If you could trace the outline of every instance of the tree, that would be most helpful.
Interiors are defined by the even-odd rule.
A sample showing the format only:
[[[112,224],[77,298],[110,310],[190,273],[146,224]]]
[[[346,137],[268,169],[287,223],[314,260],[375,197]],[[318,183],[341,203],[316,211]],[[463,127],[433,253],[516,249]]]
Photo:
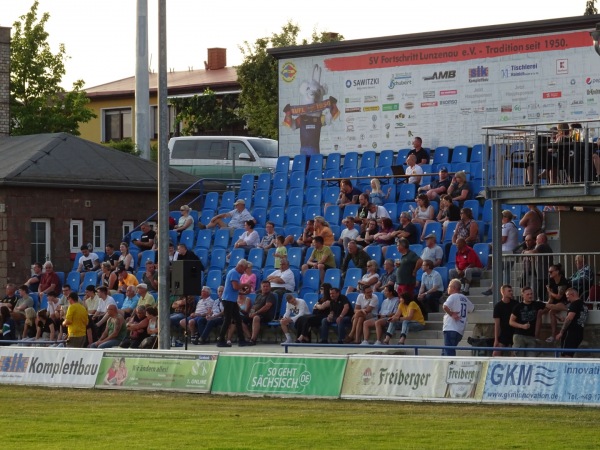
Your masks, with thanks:
[[[50,16],[45,12],[39,20],[37,16],[38,4],[36,0],[29,11],[13,24],[13,34],[10,51],[11,70],[10,77],[10,110],[11,118],[10,131],[12,135],[23,135],[41,133],[64,132],[79,135],[79,123],[84,123],[97,116],[87,107],[89,100],[83,90],[84,83],[81,79],[74,83],[71,91],[67,92],[59,85],[66,72],[64,64],[66,57],[64,44],[60,44],[58,53],[53,54],[47,41],[48,37],[45,26]]]
[[[586,6],[585,10],[584,15],[593,15],[598,14],[598,12],[596,6],[595,7],[596,0],[589,0],[586,2]]]
[[[282,32],[271,36],[257,39],[253,46],[246,41],[240,48],[245,59],[237,69],[238,81],[241,86],[242,91],[240,95],[241,106],[241,114],[252,134],[278,139],[278,64],[276,58],[266,53],[269,47],[281,47],[298,45],[299,27],[290,21],[282,27]],[[334,33],[320,32],[313,30],[310,43],[322,43],[344,40],[343,36]],[[300,45],[307,45],[309,40],[303,39]]]
[[[196,95],[192,97],[171,99],[170,102],[175,108],[177,112],[175,120],[175,130],[182,124],[182,135],[196,135],[205,133],[220,134],[227,132],[235,132],[235,130],[243,129],[244,123],[239,114],[239,107],[237,95],[228,94],[222,95],[216,95],[214,91],[206,89],[202,95]]]

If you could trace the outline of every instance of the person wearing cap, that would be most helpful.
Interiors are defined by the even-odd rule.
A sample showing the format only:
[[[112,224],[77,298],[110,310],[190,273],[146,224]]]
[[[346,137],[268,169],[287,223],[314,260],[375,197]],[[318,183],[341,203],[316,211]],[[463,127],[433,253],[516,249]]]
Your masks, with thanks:
[[[246,208],[245,204],[245,200],[240,198],[234,202],[234,209],[228,212],[219,214],[213,217],[207,225],[206,228],[212,228],[216,226],[220,228],[228,228],[230,231],[231,236],[236,229],[244,229],[245,222],[249,220],[254,220],[254,218]],[[228,217],[231,219],[228,224],[222,220]]]
[[[193,231],[194,227],[194,218],[190,214],[191,208],[187,205],[183,205],[180,209],[181,215],[176,226],[173,228],[177,233],[179,237],[183,231],[188,229]]]
[[[418,193],[424,193],[430,201],[439,199],[440,196],[445,195],[451,183],[451,180],[448,174],[448,168],[445,166],[441,166],[438,173],[439,177],[435,179],[428,185],[422,186],[418,189]]]
[[[137,285],[137,293],[139,298],[138,305],[142,305],[146,307],[155,306],[156,302],[155,298],[148,291],[148,285],[145,283],[141,283]]]
[[[437,267],[441,266],[444,254],[443,250],[437,243],[437,238],[435,234],[430,234],[425,237],[425,242],[426,244],[422,251],[421,258],[423,261],[428,260],[432,261],[433,267]]]

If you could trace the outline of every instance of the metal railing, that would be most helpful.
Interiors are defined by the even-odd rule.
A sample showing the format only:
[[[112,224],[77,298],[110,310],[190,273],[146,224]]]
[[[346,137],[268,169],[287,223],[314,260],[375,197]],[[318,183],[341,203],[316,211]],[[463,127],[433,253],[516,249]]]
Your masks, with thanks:
[[[528,285],[534,292],[534,299],[547,300],[546,290],[549,280],[548,268],[552,265],[560,264],[564,276],[579,293],[581,298],[595,309],[600,307],[600,278],[596,275],[600,270],[600,253],[552,253],[548,254],[502,254],[502,284],[510,284],[513,288],[516,296],[520,296],[520,289]],[[583,256],[583,263],[576,263],[576,256]],[[597,289],[599,297],[595,298]]]
[[[584,120],[576,123],[559,123],[553,122],[483,127],[487,152],[484,152],[484,184],[490,187],[540,186],[553,185],[578,184],[597,181],[596,173],[600,174],[600,158],[598,154],[599,148],[596,141],[600,135],[600,122],[596,120]],[[563,127],[567,130],[556,129]]]
[[[350,348],[373,349],[381,350],[382,349],[409,349],[413,350],[415,356],[419,356],[419,350],[442,350],[446,349],[458,351],[465,351],[476,352],[483,351],[516,352],[539,353],[553,353],[556,358],[560,357],[563,352],[576,354],[587,353],[595,354],[600,353],[600,349],[583,349],[579,348],[575,349],[559,348],[541,348],[499,347],[459,346],[455,347],[439,345],[372,345],[348,344],[330,344],[288,343],[279,344],[284,348],[284,353],[288,353],[288,348]]]

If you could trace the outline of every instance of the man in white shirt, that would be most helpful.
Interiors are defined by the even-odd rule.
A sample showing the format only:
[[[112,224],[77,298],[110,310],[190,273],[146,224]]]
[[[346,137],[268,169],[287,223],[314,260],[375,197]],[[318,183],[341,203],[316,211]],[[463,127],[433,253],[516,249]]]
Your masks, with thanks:
[[[429,259],[423,259],[422,270],[423,268],[423,274],[420,281],[421,283],[419,288],[418,299],[427,306],[429,312],[439,312],[439,301],[443,293],[443,281],[441,276],[438,272],[433,270],[433,262]]]
[[[462,339],[467,323],[467,314],[474,310],[474,306],[468,298],[461,293],[461,282],[458,278],[450,281],[447,292],[449,296],[444,303],[443,307],[445,314],[443,318],[443,327],[444,345],[450,347],[456,347]],[[442,351],[442,356],[456,356],[456,350],[447,348]]]
[[[421,166],[417,165],[416,157],[414,154],[410,154],[406,160],[407,167],[404,174],[409,176],[408,183],[414,184],[418,187],[421,182],[421,176],[424,172]]]
[[[82,245],[80,248],[82,255],[79,259],[77,271],[82,275],[80,277],[82,281],[85,273],[88,272],[98,271],[100,268],[100,262],[97,254],[90,251],[86,245]]]
[[[246,221],[254,219],[245,206],[245,200],[239,199],[234,202],[234,208],[232,211],[214,216],[206,227],[211,228],[218,226],[221,228],[229,228],[231,236],[236,229],[243,229]],[[231,217],[231,221],[227,224],[222,220],[227,217]]]
[[[270,283],[272,292],[280,297],[285,293],[295,291],[295,278],[287,258],[283,258],[281,261],[281,266],[279,270],[275,270],[264,280]]]
[[[372,219],[374,219],[379,222],[379,219],[386,218],[390,218],[389,214],[387,210],[384,206],[379,206],[371,203],[367,206],[368,210],[367,220]]]
[[[425,237],[426,246],[423,249],[421,256],[421,259],[424,261],[428,259],[432,261],[434,266],[432,267],[439,267],[442,263],[443,258],[444,254],[443,249],[437,245],[436,240],[436,235],[430,234]]]
[[[345,253],[347,250],[348,242],[355,239],[359,236],[359,230],[355,226],[354,218],[351,216],[347,216],[342,222],[346,227],[341,233],[337,245],[343,247]]]
[[[310,312],[306,303],[303,299],[297,298],[292,294],[286,294],[285,298],[286,300],[286,310],[280,321],[280,324],[283,332],[286,337],[285,343],[292,343],[293,339],[289,329],[290,326],[294,326],[299,317],[310,314]]]

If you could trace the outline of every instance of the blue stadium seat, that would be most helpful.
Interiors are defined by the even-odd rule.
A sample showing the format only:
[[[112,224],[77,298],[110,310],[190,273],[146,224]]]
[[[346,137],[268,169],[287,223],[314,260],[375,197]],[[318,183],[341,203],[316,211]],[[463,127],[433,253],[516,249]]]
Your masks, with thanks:
[[[77,252],[74,259],[73,264],[71,271],[77,271],[78,267],[79,260],[81,256],[83,256],[84,255],[80,252]],[[139,235],[137,238],[141,237],[141,231]],[[133,234],[132,232],[131,238],[133,241]]]
[[[369,255],[370,259],[375,260],[380,268],[381,268],[382,264],[382,247],[378,245],[370,245],[366,247],[365,246],[364,251]]]
[[[371,150],[362,153],[360,160],[360,164],[359,168],[361,169],[368,168],[375,168],[376,166],[376,159],[377,155],[375,151]]]
[[[377,167],[381,168],[390,167],[395,164],[394,163],[394,154],[393,150],[383,150],[379,155],[378,161],[377,163]]]
[[[306,190],[306,194],[305,199],[306,205],[321,205],[321,203],[322,191],[320,187],[310,187]]]
[[[340,288],[341,286],[341,270],[336,268],[330,268],[325,271],[324,278],[324,283],[329,283],[334,287]]]
[[[193,249],[194,247],[194,238],[195,240],[194,230],[190,229],[186,229],[181,232],[181,235],[178,243],[185,244],[188,249]]]
[[[290,161],[290,157],[288,156],[279,156],[276,163],[275,173],[283,173],[287,176],[288,170],[289,172]]]
[[[223,275],[221,270],[209,270],[206,277],[205,285],[211,288],[215,294],[218,288],[223,282]]]
[[[321,207],[316,205],[308,205],[305,210],[304,219],[305,221],[311,219],[315,219],[313,218],[322,214],[322,212]]]
[[[226,250],[221,248],[213,248],[210,254],[210,262],[207,270],[217,270],[224,271],[226,264]]]
[[[455,146],[452,152],[452,156],[451,163],[463,163],[468,161],[468,146],[464,145],[457,145],[459,146]]]
[[[330,187],[326,187],[322,193],[322,203],[325,204],[329,203],[330,204],[336,204],[340,193],[340,188],[337,186],[328,186]]]
[[[416,188],[415,184],[409,183],[405,183],[399,186],[399,201],[410,202],[410,201],[414,201],[416,194]]]
[[[442,224],[439,222],[430,222],[425,225],[425,228],[423,234],[425,236],[432,234],[436,235],[436,242],[438,243],[442,242]]]
[[[409,247],[411,251],[412,251],[418,255],[420,256],[423,250],[423,245],[421,244],[411,244]]]
[[[306,175],[305,177],[305,172],[295,171],[290,174],[289,181],[289,187],[292,188],[302,188],[302,190],[305,186],[306,180],[305,182]]]
[[[350,216],[351,216],[355,217],[357,214],[359,210],[360,206],[359,204],[349,204],[344,207],[343,212],[343,218]]]
[[[269,191],[260,189],[262,190],[257,190],[254,195],[254,208],[267,208],[269,205],[270,196]]]
[[[336,267],[341,267],[342,259],[342,248],[338,246],[330,246],[331,250],[334,256]]]
[[[320,170],[309,170],[306,175],[305,182],[306,187],[308,188],[315,187],[320,188],[322,185],[323,172]]]
[[[212,209],[214,211],[218,209],[219,209],[219,193],[217,192],[208,192],[204,197],[204,203],[202,206],[202,210],[208,209]]]
[[[448,163],[450,150],[447,146],[440,146],[435,148],[432,164],[435,164]]]
[[[444,291],[447,288],[449,280],[448,269],[449,268],[445,266],[442,266],[434,268],[435,271],[439,273],[442,278]]]
[[[253,174],[243,174],[240,181],[240,184],[239,191],[248,190],[252,192],[254,189],[254,183],[255,179]]]
[[[212,230],[210,229],[202,229],[197,232],[199,233],[198,234],[196,239],[196,243],[194,247],[195,248],[204,248],[208,249],[211,247],[212,241]]]
[[[339,171],[340,170],[341,162],[341,154],[336,152],[328,154],[326,159],[325,166],[325,170],[327,170],[331,169]]]
[[[302,276],[302,286],[299,292],[299,297],[303,298],[306,293],[318,293],[320,286],[320,273],[318,269],[307,269]]]
[[[469,200],[465,200],[463,204],[463,208],[469,208],[472,210],[474,219],[477,220],[481,219],[480,218],[480,205],[478,200],[474,200],[473,199]]]
[[[248,253],[247,260],[252,263],[254,268],[262,268],[263,264],[263,261],[265,253],[263,249],[261,248],[252,248]]]
[[[285,207],[286,202],[287,198],[287,193],[286,189],[275,189],[272,191],[270,205],[272,207]]]
[[[354,168],[341,168],[339,177],[344,178],[356,178],[358,175],[358,169]],[[355,184],[354,182],[353,185]]]
[[[477,144],[472,147],[472,148],[469,162],[473,163],[474,162],[483,162],[484,158],[483,158],[485,150],[485,144]]]
[[[293,236],[294,240],[295,240],[299,239],[302,234],[304,229],[303,226],[289,225],[289,224],[284,227],[284,232],[286,236]],[[290,250],[295,247],[289,247],[288,250],[288,256],[290,251]]]
[[[386,203],[382,206],[384,206],[388,213],[390,217],[390,218],[394,224],[398,224],[399,216],[398,207],[397,203]]]
[[[288,206],[303,206],[304,204],[304,189],[302,188],[293,188],[289,190],[288,194],[288,198],[287,202]]]
[[[230,211],[233,209],[233,205],[235,200],[235,193],[232,191],[224,191],[221,197],[220,209],[225,209],[225,208]]]
[[[218,229],[215,231],[214,238],[213,249],[227,249],[229,246],[230,237],[230,233],[228,229]]]
[[[272,207],[269,212],[268,220],[273,222],[274,223],[276,227],[282,227],[284,226],[285,216],[285,208],[281,206],[275,206],[277,207]]]
[[[483,178],[483,172],[482,163],[480,162],[471,162],[469,171],[470,171],[472,180],[482,180]]]
[[[73,292],[78,292],[81,282],[80,273],[76,271],[72,271],[67,274],[66,282],[71,288]]]
[[[122,309],[125,297],[125,295],[120,293],[115,293],[117,294],[113,294],[112,296],[114,300],[117,305],[118,309]]]
[[[348,268],[345,275],[342,289],[343,293],[348,287],[352,287],[356,288],[359,282],[363,275],[362,269],[354,267],[355,268]]]
[[[319,296],[318,292],[306,292],[303,297],[298,297],[304,299],[308,307],[309,313],[312,313],[314,306],[318,301]]]
[[[295,155],[292,162],[292,172],[300,172],[304,173],[306,172],[307,162],[307,156],[302,154],[298,154],[300,155]]]
[[[467,181],[469,181],[474,177],[471,173],[471,164],[469,163],[463,162],[465,163],[455,163],[451,165],[450,171],[452,172],[456,172],[463,171],[466,173],[467,177]]]
[[[82,294],[87,286],[92,284],[95,288],[98,284],[98,273],[94,271],[95,272],[85,272],[83,280],[79,289],[79,293]]]
[[[265,226],[267,218],[267,208],[259,208],[255,207],[252,213],[252,215],[256,222],[258,226],[263,227]]]
[[[476,243],[478,244],[474,244],[473,249],[477,254],[483,266],[483,269],[487,269],[488,265],[488,261],[489,257],[490,247],[488,243]]]
[[[322,172],[323,170],[324,156],[321,154],[313,154],[315,155],[310,155],[310,157],[308,163],[308,171],[315,170]]]
[[[386,254],[385,258],[388,259],[392,259],[393,262],[397,259],[401,259],[402,256],[398,250],[396,245],[394,244],[393,244],[386,247]]]
[[[300,269],[302,264],[301,258],[302,256],[302,249],[299,247],[291,247],[288,249],[288,253],[287,257],[290,264],[290,268]]]
[[[272,183],[272,190],[280,189],[284,189],[283,190],[287,189],[288,179],[288,174],[286,173],[280,173],[276,172],[273,176]]]
[[[359,157],[358,152],[354,151],[350,151],[352,152],[347,152],[344,156],[343,164],[342,169],[358,169],[358,161]]]
[[[285,222],[286,226],[291,225],[298,226],[302,226],[303,222],[303,206],[288,206],[287,211],[286,218]]]
[[[245,231],[244,229],[235,229],[231,238],[230,247],[233,247],[233,244],[239,240],[241,236]]]
[[[394,165],[404,165],[406,161],[406,159],[408,155],[411,150],[410,148],[406,148],[404,149],[400,149],[398,152],[396,159],[396,164]]]
[[[252,206],[253,192],[252,190],[240,190],[237,196],[238,199],[243,199],[245,202],[245,207],[249,210],[250,210]]]
[[[193,250],[193,251],[200,260],[205,268],[209,268],[209,250],[204,248],[197,248]]]
[[[447,263],[446,262],[446,267],[449,269],[454,269],[456,266],[456,262],[457,246],[453,243],[449,248],[449,252],[446,259]]]
[[[229,254],[229,257],[228,270],[236,267],[238,261],[245,258],[245,250],[241,248],[233,248]]]
[[[329,222],[330,225],[334,225],[339,226],[340,224],[340,218],[341,212],[340,207],[334,204],[327,207],[324,213],[324,217],[327,222]]]
[[[450,221],[452,222],[448,222],[448,223],[444,237],[444,241],[442,242],[447,243],[452,242],[452,238],[454,234],[454,232],[458,223],[458,221]]]
[[[206,226],[214,216],[216,211],[208,209],[204,209],[201,213],[201,215],[198,222]]]
[[[340,176],[340,169],[325,169],[323,173],[323,178],[326,179],[335,178],[339,178]]]
[[[256,191],[261,190],[265,190],[269,192],[271,188],[271,174],[269,173],[261,173],[258,177],[256,185]]]
[[[265,271],[274,269],[275,260],[274,256],[275,250],[275,248],[270,248],[267,253],[267,255],[264,262],[263,273],[263,278],[267,278],[267,274],[265,272]]]
[[[141,253],[140,263],[139,265],[140,269],[145,267],[146,261],[150,261],[154,263],[156,262],[156,251],[152,250],[146,250],[142,252]],[[187,247],[192,250],[193,246],[194,245]]]

